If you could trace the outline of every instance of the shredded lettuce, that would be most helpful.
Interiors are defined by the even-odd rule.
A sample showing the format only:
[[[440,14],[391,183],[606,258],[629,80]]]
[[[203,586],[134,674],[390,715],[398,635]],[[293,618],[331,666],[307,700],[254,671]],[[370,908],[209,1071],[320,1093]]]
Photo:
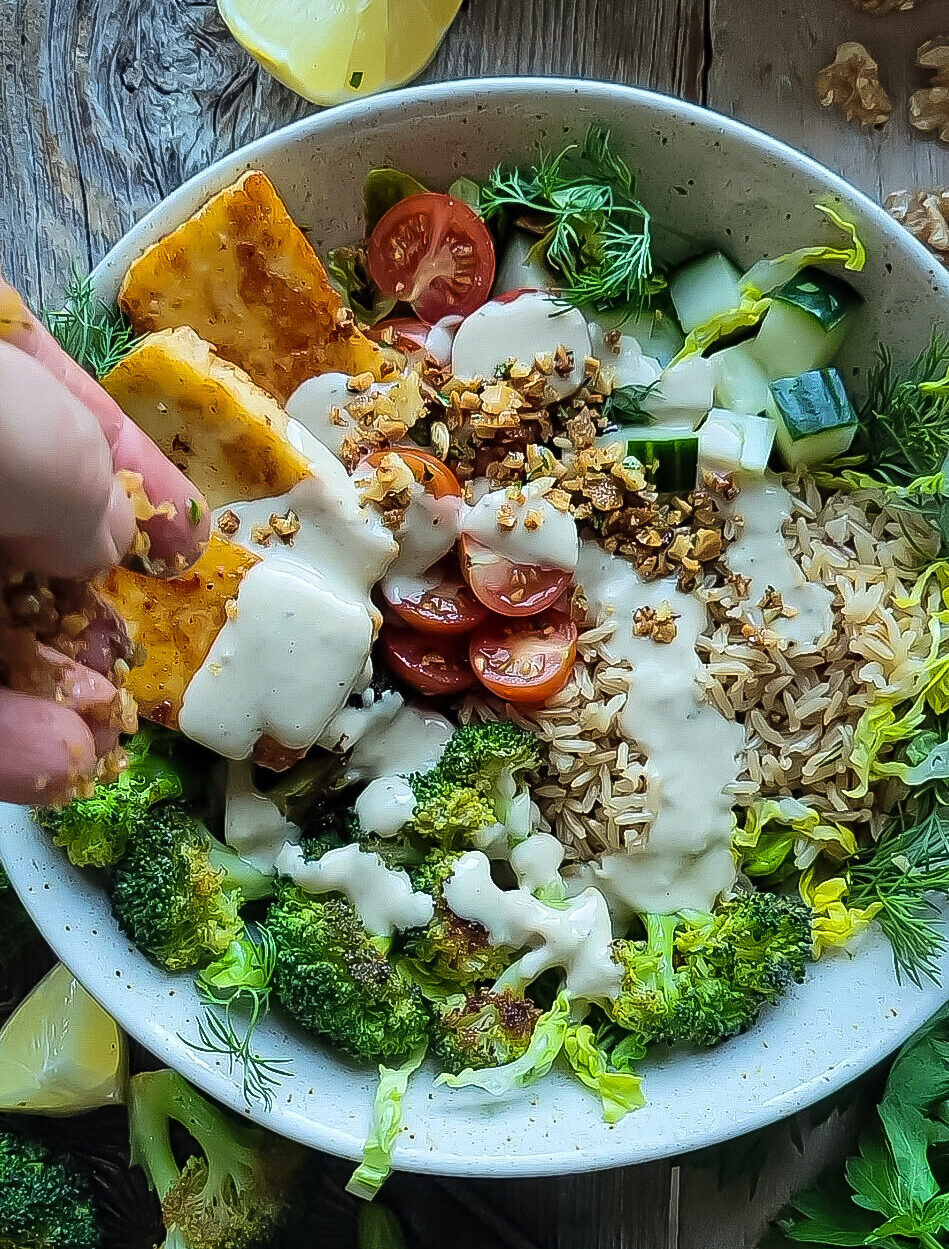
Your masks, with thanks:
[[[498,1098],[512,1091],[535,1083],[548,1073],[564,1046],[570,1022],[570,1006],[567,994],[561,990],[550,1009],[537,1021],[529,1046],[522,1056],[513,1062],[496,1067],[476,1070],[468,1068],[457,1075],[443,1073],[437,1077],[435,1084],[445,1084],[455,1088],[475,1086]]]
[[[759,261],[742,278],[739,285],[743,299],[758,300],[784,285],[809,265],[840,263],[849,271],[858,272],[864,268],[867,256],[866,250],[858,234],[856,225],[845,217],[828,200],[818,200],[814,207],[823,214],[847,236],[850,244],[843,246],[816,245],[800,248],[773,259]]]
[[[842,860],[857,852],[857,844],[852,831],[844,826],[822,818],[819,812],[794,798],[763,798],[752,803],[745,814],[743,825],[737,826],[733,835],[733,843],[741,868],[750,877],[772,876],[793,855],[793,864],[800,870],[810,867],[822,852],[837,860]]]
[[[816,882],[814,868],[810,868],[799,879],[799,893],[815,914],[812,921],[812,955],[816,960],[827,950],[847,946],[857,935],[865,930],[881,910],[881,903],[875,902],[864,908],[848,907],[847,902],[848,882],[843,876]]]
[[[410,1078],[423,1062],[427,1047],[423,1045],[412,1052],[408,1059],[398,1068],[379,1067],[379,1081],[374,1102],[372,1125],[364,1147],[362,1160],[345,1187],[348,1192],[365,1200],[373,1199],[391,1172],[393,1151],[402,1121],[404,1098]]]
[[[696,355],[701,355],[710,347],[722,339],[741,330],[754,328],[760,323],[772,300],[759,298],[755,299],[743,297],[738,306],[725,312],[715,315],[689,332],[681,349],[670,363],[671,367],[683,360]]]
[[[641,1078],[627,1071],[610,1071],[603,1052],[596,1043],[592,1028],[588,1024],[569,1025],[564,1038],[564,1054],[573,1072],[580,1081],[598,1095],[602,1104],[604,1121],[611,1124],[619,1122],[627,1113],[643,1106],[645,1102]]]

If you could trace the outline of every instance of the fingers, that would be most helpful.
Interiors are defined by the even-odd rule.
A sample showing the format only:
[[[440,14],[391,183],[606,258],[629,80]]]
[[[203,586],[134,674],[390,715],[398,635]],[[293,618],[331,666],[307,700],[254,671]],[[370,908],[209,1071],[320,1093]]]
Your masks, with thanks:
[[[129,548],[134,531],[134,515],[130,501],[113,477],[111,452],[95,416],[37,362],[6,342],[0,342],[0,523],[4,544],[16,539],[16,564],[55,575],[80,577],[119,561]]]
[[[43,804],[68,799],[79,781],[94,775],[97,756],[94,734],[77,712],[66,706],[0,687],[0,801],[24,804]]]
[[[175,511],[174,517],[158,517],[141,525],[150,538],[152,559],[172,572],[191,565],[199,556],[209,535],[209,512],[203,497],[178,468],[171,464],[159,449],[123,412],[107,392],[68,355],[45,328],[26,308],[15,291],[0,278],[0,337],[36,361],[96,418],[113,453],[114,467],[139,473],[143,477],[145,490],[153,505],[171,501]]]

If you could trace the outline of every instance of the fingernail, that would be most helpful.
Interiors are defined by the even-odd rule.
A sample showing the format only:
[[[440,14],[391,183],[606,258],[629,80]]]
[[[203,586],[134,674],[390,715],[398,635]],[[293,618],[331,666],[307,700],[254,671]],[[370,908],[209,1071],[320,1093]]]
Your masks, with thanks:
[[[113,478],[106,520],[106,527],[115,545],[116,551],[114,562],[120,561],[130,549],[134,536],[136,523],[132,504],[123,486],[117,479]]]

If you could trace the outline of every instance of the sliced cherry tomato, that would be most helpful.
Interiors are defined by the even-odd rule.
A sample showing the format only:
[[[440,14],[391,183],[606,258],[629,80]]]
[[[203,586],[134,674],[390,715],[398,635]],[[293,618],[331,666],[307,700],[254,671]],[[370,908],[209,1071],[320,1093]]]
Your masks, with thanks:
[[[546,569],[530,565],[514,563],[467,535],[463,535],[460,541],[461,568],[464,576],[476,598],[493,612],[506,617],[531,616],[550,608],[560,597],[572,581],[572,572],[560,569]]]
[[[367,336],[377,342],[386,343],[405,353],[409,353],[427,350],[427,339],[431,327],[420,320],[408,317],[392,318],[378,323],[367,331]]]
[[[398,578],[394,582],[384,581],[382,587],[386,601],[406,623],[421,631],[436,634],[468,634],[488,617],[487,608],[475,598],[470,589],[457,572],[439,566],[429,574],[429,579],[437,578],[434,584],[420,593],[402,597],[397,594]]]
[[[452,471],[434,455],[422,449],[398,446],[388,451],[376,451],[367,456],[365,462],[376,468],[388,454],[397,454],[412,471],[417,481],[436,499],[448,496],[462,497],[462,487]]]
[[[544,615],[528,620],[491,620],[471,636],[469,647],[470,660],[476,676],[493,693],[511,703],[536,705],[547,701],[567,684],[575,663],[577,627],[566,613],[552,609]]]
[[[434,696],[456,695],[471,687],[476,681],[469,663],[466,637],[436,636],[412,629],[384,626],[380,635],[380,643],[388,666],[396,676],[423,693]]]
[[[411,304],[419,318],[432,325],[449,314],[468,315],[488,300],[495,273],[495,252],[491,234],[479,216],[463,202],[447,195],[427,192],[401,200],[385,214],[374,229],[368,244],[368,267],[373,280],[382,292]]]

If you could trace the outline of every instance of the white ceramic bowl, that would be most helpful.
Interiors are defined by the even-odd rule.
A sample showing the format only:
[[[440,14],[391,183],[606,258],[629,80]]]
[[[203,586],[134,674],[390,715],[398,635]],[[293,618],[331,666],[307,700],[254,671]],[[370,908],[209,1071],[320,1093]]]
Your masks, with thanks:
[[[407,169],[434,187],[444,187],[460,173],[483,177],[499,161],[527,159],[581,137],[594,119],[611,125],[618,148],[629,155],[668,252],[716,245],[746,264],[825,236],[813,200],[829,194],[847,206],[869,248],[868,268],[853,280],[867,297],[862,326],[853,334],[845,363],[856,383],[881,338],[901,357],[925,344],[934,324],[946,322],[949,275],[876,205],[821,166],[766,136],[699,108],[640,90],[573,81],[513,79],[428,86],[379,97],[316,115],[242,149],[183,186],[133,228],[95,272],[100,292],[110,298],[130,261],[147,245],[178,224],[209,195],[250,167],[265,170],[320,250],[358,236],[363,177],[369,167],[387,164]],[[748,1033],[713,1051],[654,1058],[644,1066],[648,1106],[611,1128],[602,1123],[594,1098],[565,1076],[553,1074],[530,1091],[498,1104],[471,1090],[433,1089],[425,1072],[411,1086],[395,1161],[400,1169],[480,1176],[538,1175],[641,1162],[715,1143],[780,1118],[826,1095],[886,1056],[942,1003],[942,989],[896,984],[887,943],[872,935],[854,955],[823,961],[805,983]],[[125,1028],[155,1054],[237,1111],[244,1109],[238,1079],[219,1062],[190,1048],[183,1038],[195,1038],[199,1006],[188,976],[173,977],[156,970],[119,934],[96,879],[71,868],[21,809],[0,811],[0,854],[16,887],[55,951]],[[288,1136],[340,1155],[359,1156],[375,1085],[372,1071],[347,1063],[285,1025],[279,1017],[258,1034],[261,1052],[290,1058],[293,1073],[284,1080],[270,1113],[254,1106],[251,1117]]]

